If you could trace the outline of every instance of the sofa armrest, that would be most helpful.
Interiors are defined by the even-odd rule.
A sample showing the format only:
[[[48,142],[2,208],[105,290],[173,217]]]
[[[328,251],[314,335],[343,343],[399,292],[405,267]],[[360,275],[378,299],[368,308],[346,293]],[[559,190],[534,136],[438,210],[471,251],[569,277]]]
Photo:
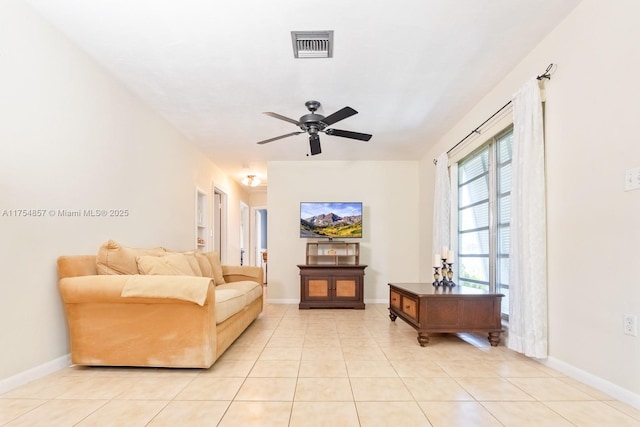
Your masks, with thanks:
[[[94,275],[90,276],[83,276],[63,278],[59,282],[59,288],[62,299],[65,304],[95,303],[146,304],[193,304],[192,302],[171,298],[143,297],[122,297],[121,295],[127,281],[132,276],[126,275]],[[207,297],[203,305],[215,304],[215,292],[213,283],[210,282],[207,292]],[[149,280],[150,282],[157,280],[157,276],[139,276],[140,280]],[[184,279],[189,280],[190,276],[185,276]],[[201,279],[194,276],[193,279]]]
[[[70,277],[80,276],[97,275],[96,262],[97,256],[93,255],[78,255],[76,256],[61,256],[57,259],[58,275],[59,279]]]
[[[226,282],[249,281],[253,281],[263,285],[263,270],[261,267],[253,266],[238,266],[222,265],[222,270],[224,278]]]

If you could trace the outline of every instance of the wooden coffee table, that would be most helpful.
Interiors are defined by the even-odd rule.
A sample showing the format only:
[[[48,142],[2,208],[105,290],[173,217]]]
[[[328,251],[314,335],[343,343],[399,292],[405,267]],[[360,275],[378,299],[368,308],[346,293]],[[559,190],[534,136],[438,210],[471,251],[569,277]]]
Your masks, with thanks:
[[[503,294],[491,293],[474,293],[463,287],[458,286],[451,288],[435,287],[430,283],[389,283],[390,291],[389,317],[394,322],[398,316],[418,331],[418,341],[421,346],[426,346],[429,341],[429,333],[487,332],[491,346],[497,346],[499,342],[502,331],[500,311]]]

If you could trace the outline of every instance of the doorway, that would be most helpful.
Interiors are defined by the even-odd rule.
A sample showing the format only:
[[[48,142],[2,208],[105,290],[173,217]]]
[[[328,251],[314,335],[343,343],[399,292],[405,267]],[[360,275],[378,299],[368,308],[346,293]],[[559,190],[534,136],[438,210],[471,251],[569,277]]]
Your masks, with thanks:
[[[257,207],[252,209],[252,228],[254,232],[252,235],[252,265],[263,267],[264,277],[264,284],[267,284],[267,211],[266,207]]]
[[[213,190],[214,192],[213,205],[213,251],[218,252],[220,255],[221,262],[226,262],[226,254],[227,240],[226,232],[227,228],[227,194],[214,186]]]
[[[249,258],[250,239],[249,214],[249,207],[244,202],[240,202],[240,212],[241,216],[240,225],[240,265],[251,264],[251,260],[246,258]]]

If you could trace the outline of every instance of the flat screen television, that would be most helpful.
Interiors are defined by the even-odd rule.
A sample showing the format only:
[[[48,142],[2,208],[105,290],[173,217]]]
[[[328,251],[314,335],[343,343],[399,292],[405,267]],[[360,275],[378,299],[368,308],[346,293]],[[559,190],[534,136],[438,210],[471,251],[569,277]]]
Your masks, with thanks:
[[[300,202],[300,238],[327,238],[331,239],[354,238],[362,238],[362,202]]]

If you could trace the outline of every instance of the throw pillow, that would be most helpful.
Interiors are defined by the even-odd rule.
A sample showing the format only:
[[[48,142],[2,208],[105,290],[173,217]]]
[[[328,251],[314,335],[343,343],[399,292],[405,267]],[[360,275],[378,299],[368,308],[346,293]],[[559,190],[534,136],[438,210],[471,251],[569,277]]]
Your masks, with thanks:
[[[202,277],[206,277],[213,278],[213,274],[211,264],[208,259],[203,253],[199,252],[195,252],[195,256],[197,261],[200,268],[201,273]]]
[[[196,254],[195,251],[189,251],[185,252],[177,252],[184,255],[192,271],[192,275],[197,276],[202,278],[203,274],[198,261],[195,254]]]
[[[212,272],[212,277],[214,281],[215,285],[220,285],[226,283],[222,272],[222,268],[220,258],[220,254],[217,252],[209,252],[205,254],[205,255],[209,261],[211,266]]]
[[[194,273],[189,263],[188,256],[180,253],[175,253],[162,256],[142,256],[136,257],[139,273],[145,275],[175,275],[194,276]]]
[[[103,275],[117,274],[126,275],[138,274],[138,268],[136,258],[139,256],[151,255],[158,256],[165,254],[164,248],[155,248],[143,249],[126,247],[113,240],[109,240],[100,247],[97,256],[96,263],[96,267],[98,274]]]

